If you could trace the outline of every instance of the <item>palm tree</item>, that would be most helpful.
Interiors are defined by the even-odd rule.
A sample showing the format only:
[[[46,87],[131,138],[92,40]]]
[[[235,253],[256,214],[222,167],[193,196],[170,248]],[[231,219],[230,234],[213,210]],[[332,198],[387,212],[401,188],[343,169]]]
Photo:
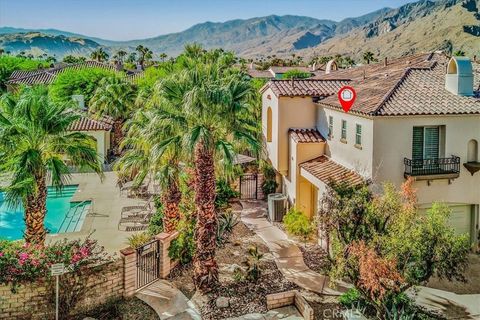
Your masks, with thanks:
[[[161,53],[159,56],[163,63],[164,61],[165,63],[165,61],[168,56],[166,53]]]
[[[364,51],[363,58],[364,60],[367,64],[371,64],[369,63],[372,62],[378,61],[375,57],[373,53],[370,51],[366,51],[365,53]]]
[[[252,88],[249,80],[240,73],[231,71],[230,65],[235,60],[230,58],[230,54],[222,53],[219,58],[212,53],[202,54],[199,58],[190,60],[189,66],[156,84],[156,93],[167,102],[155,109],[159,120],[166,126],[173,128],[178,138],[167,139],[162,143],[165,145],[179,141],[184,149],[193,153],[196,180],[195,187],[195,202],[197,213],[195,237],[196,249],[194,260],[194,280],[197,287],[204,292],[209,291],[218,279],[218,267],[215,260],[217,221],[214,202],[216,182],[215,169],[215,160],[222,156],[225,163],[231,163],[237,143],[245,141],[256,147],[257,143],[252,134],[254,124],[244,120],[246,114],[251,112],[251,108],[247,103]]]
[[[166,144],[161,142],[173,136],[173,139],[179,139],[169,132],[168,126],[164,126],[155,118],[155,114],[150,111],[138,110],[132,119],[127,122],[128,130],[126,137],[121,145],[129,147],[115,165],[115,169],[123,175],[133,178],[135,187],[141,185],[147,177],[152,176],[161,183],[161,197],[164,208],[164,217],[163,219],[164,231],[170,233],[175,231],[177,223],[180,218],[180,213],[179,206],[181,199],[180,185],[179,181],[180,171],[180,162],[182,150],[179,141]]]
[[[123,127],[125,120],[129,118],[132,114],[134,109],[136,94],[134,86],[130,83],[119,77],[108,77],[101,80],[98,87],[95,92],[90,101],[89,107],[91,112],[95,113],[98,117],[109,116],[113,118],[113,127],[114,131],[113,144],[113,148],[115,155],[120,155],[120,144],[123,139]]]
[[[98,48],[98,49],[92,52],[90,56],[91,56],[92,59],[98,61],[98,62],[102,62],[107,60],[109,56],[104,50],[103,48]]]
[[[153,52],[148,48],[142,45],[138,45],[136,48],[136,50],[139,54],[138,62],[139,62],[142,67],[143,70],[145,63],[151,59],[153,55]]]
[[[68,131],[69,126],[81,117],[75,103],[56,104],[49,99],[47,87],[24,88],[17,96],[7,94],[2,97],[0,108],[0,157],[3,161],[0,165],[0,174],[7,174],[12,177],[10,183],[2,191],[6,192],[6,198],[13,206],[22,203],[25,210],[24,216],[26,227],[24,234],[25,241],[29,243],[44,244],[46,236],[44,221],[46,213],[47,178],[56,189],[61,189],[69,175],[68,163],[76,166],[90,168],[100,175],[101,171],[100,161],[97,156],[95,139],[82,133]]]
[[[118,50],[120,51],[117,51],[113,58],[117,61],[123,63],[125,59],[125,57],[127,54],[127,52],[123,50]]]

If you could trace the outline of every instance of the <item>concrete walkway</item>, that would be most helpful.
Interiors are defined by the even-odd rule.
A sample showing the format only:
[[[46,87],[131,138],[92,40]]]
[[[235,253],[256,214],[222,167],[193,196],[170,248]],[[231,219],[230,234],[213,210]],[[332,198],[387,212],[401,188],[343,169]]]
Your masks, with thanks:
[[[158,280],[142,289],[136,294],[136,297],[148,304],[157,313],[161,320],[166,319],[185,320],[189,319],[200,320],[201,316],[192,302],[188,300],[184,294],[169,282],[165,280]]]
[[[274,257],[277,266],[286,279],[296,284],[301,288],[321,294],[332,295],[339,295],[347,290],[348,285],[344,283],[336,283],[335,287],[331,286],[329,277],[320,274],[310,269],[304,262],[302,253],[298,247],[293,243],[283,231],[270,223],[266,218],[267,209],[265,201],[241,201],[242,206],[241,217],[242,222],[250,229],[256,233],[265,243]]]
[[[288,280],[307,290],[322,294],[333,295],[339,295],[347,289],[350,285],[344,283],[338,284],[335,288],[329,287],[329,278],[313,271],[306,266],[303,260],[303,256],[300,250],[288,237],[284,232],[269,222],[266,218],[267,212],[266,203],[263,201],[241,201],[243,208],[241,212],[241,220],[265,242],[275,258],[277,266]],[[411,290],[407,293],[415,300],[416,304],[427,309],[438,313],[449,319],[480,319],[480,294],[456,294],[451,292],[425,287],[419,286]]]

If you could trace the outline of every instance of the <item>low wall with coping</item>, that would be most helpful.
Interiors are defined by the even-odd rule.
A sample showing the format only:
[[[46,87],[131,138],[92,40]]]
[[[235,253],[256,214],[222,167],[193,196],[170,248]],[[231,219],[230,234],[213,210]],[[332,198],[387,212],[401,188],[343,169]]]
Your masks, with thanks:
[[[77,283],[87,289],[71,313],[74,314],[103,304],[110,299],[133,296],[138,289],[137,282],[137,255],[135,249],[128,247],[120,251],[120,258],[110,263],[95,267],[86,279],[83,279]],[[18,288],[16,293],[12,292],[9,286],[0,286],[0,320],[9,319],[48,319],[54,317],[55,309],[54,302],[54,292],[45,279],[40,279],[39,281],[23,285]],[[173,234],[161,233],[154,237],[158,242],[159,253],[158,257],[159,273],[159,278],[166,278],[177,263],[169,258],[168,251],[171,243],[178,235],[177,231]],[[62,278],[70,275],[60,276],[60,284]]]
[[[313,310],[305,299],[298,291],[293,290],[290,291],[267,295],[267,309],[270,310],[284,307],[286,306],[295,305],[298,310],[305,320],[314,320],[314,314]]]
[[[48,319],[54,317],[55,310],[53,285],[48,285],[46,279],[41,279],[33,283],[23,285],[18,288],[16,293],[12,293],[10,286],[0,286],[0,319]],[[87,278],[77,284],[86,287],[85,295],[79,299],[72,313],[84,311],[106,302],[110,299],[118,298],[122,297],[124,293],[123,286],[123,261],[119,260],[96,267],[97,270]],[[62,277],[67,277],[72,275],[66,275],[60,276],[60,284],[62,281]]]

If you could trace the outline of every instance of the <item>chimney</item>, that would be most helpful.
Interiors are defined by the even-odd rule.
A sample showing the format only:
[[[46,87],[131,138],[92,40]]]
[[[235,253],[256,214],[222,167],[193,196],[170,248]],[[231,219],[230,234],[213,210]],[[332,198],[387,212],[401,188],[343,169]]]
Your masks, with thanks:
[[[445,83],[445,88],[452,93],[459,96],[473,96],[473,74],[472,63],[468,57],[452,57],[448,63],[447,68]]]
[[[291,79],[291,85],[292,89],[295,89],[295,80],[293,76]]]
[[[388,66],[388,59],[386,56],[384,59],[384,67]]]

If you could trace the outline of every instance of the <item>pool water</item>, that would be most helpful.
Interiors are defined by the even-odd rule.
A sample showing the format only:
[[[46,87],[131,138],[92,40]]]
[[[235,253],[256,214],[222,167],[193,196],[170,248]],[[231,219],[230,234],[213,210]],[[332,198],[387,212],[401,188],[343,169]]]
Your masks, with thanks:
[[[47,195],[47,212],[45,220],[45,227],[49,233],[59,233],[79,231],[80,230],[88,208],[90,204],[89,202],[75,203],[70,201],[73,196],[78,189],[78,185],[70,185],[64,187],[60,192],[53,188],[49,187]],[[22,205],[13,208],[5,202],[2,194],[0,192],[0,239],[16,240],[22,238],[25,229],[24,216],[24,210]]]

